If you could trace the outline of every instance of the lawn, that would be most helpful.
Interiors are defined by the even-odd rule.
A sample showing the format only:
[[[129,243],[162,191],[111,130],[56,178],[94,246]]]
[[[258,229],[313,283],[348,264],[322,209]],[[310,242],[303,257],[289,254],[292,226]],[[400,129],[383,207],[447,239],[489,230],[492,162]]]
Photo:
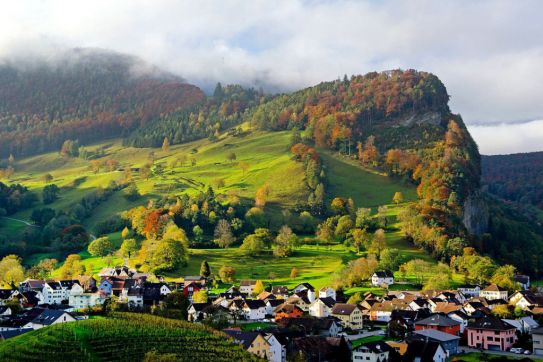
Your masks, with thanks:
[[[373,342],[380,341],[384,339],[384,336],[374,335],[376,336],[370,336],[354,340],[352,340],[352,347],[353,349],[363,344]]]

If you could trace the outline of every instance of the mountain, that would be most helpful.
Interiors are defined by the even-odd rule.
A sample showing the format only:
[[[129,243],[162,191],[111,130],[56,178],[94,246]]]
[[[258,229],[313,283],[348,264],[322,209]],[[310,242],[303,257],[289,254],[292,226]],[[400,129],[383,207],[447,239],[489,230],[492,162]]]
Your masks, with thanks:
[[[73,49],[46,60],[34,61],[0,61],[0,157],[30,155],[52,150],[58,150],[65,140],[70,139],[84,143],[119,136],[155,120],[161,115],[192,106],[204,100],[205,94],[197,87],[186,83],[183,79],[161,71],[134,57],[95,49]]]
[[[504,263],[513,260],[520,271],[539,273],[543,268],[541,232],[499,200],[487,196],[481,188],[481,156],[461,117],[450,111],[446,87],[434,74],[413,70],[397,70],[346,77],[290,93],[268,95],[236,85],[219,85],[209,97],[196,87],[127,56],[93,50],[73,50],[71,56],[35,64],[4,64],[0,69],[0,131],[1,175],[13,185],[0,185],[0,211],[15,219],[36,221],[44,230],[27,229],[22,233],[4,232],[2,251],[28,255],[76,252],[86,245],[90,232],[114,233],[131,218],[133,229],[146,239],[161,237],[160,226],[152,234],[142,225],[153,220],[137,220],[143,213],[156,221],[169,218],[186,232],[196,246],[214,246],[214,228],[220,218],[234,222],[234,237],[238,242],[265,225],[275,233],[284,224],[334,243],[347,241],[358,208],[377,208],[391,202],[394,191],[405,193],[405,202],[395,215],[403,243],[429,252],[435,259],[447,262],[459,258],[471,247]],[[530,253],[524,255],[514,248],[519,244]],[[368,223],[368,230],[375,231],[377,223]],[[44,207],[37,207],[40,192]],[[347,231],[342,233],[341,218]]]

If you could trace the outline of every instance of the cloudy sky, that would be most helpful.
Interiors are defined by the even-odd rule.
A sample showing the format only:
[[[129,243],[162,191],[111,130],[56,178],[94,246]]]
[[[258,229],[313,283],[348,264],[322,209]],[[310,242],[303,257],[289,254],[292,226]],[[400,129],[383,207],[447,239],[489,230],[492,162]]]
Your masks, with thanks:
[[[543,1],[536,0],[448,1],[443,0],[385,1],[319,1],[281,0],[207,1],[139,0],[91,1],[63,0],[55,1],[23,0],[0,4],[0,57],[43,55],[64,47],[99,47],[133,54],[182,76],[191,82],[207,88],[219,80],[225,83],[233,82],[262,87],[271,91],[296,89],[340,76],[396,68],[414,68],[433,72],[443,80],[451,97],[452,112],[461,114],[472,131],[483,153],[504,153],[543,150],[543,120],[543,98]]]

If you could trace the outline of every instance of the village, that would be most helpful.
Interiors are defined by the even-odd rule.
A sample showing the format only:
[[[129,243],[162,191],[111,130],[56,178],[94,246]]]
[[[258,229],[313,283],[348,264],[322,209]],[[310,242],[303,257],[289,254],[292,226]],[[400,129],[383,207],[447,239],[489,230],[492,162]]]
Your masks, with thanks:
[[[342,292],[331,287],[314,288],[310,283],[302,283],[291,289],[285,286],[273,285],[262,291],[262,281],[241,280],[223,293],[209,294],[211,281],[203,276],[185,276],[182,283],[152,282],[147,280],[157,278],[123,266],[101,269],[98,280],[90,276],[84,276],[71,280],[44,280],[28,279],[20,283],[17,289],[0,289],[0,339],[5,340],[27,332],[59,323],[70,323],[89,318],[115,303],[117,309],[136,312],[147,312],[162,305],[168,296],[177,294],[187,302],[186,319],[194,323],[206,323],[222,330],[249,352],[261,358],[276,362],[297,359],[312,361],[446,361],[464,353],[472,352],[511,355],[543,355],[543,329],[539,326],[543,318],[543,296],[537,288],[531,287],[529,277],[521,275],[515,277],[519,290],[512,293],[494,284],[485,286],[463,285],[454,290],[399,291],[387,289],[395,283],[393,273],[385,270],[375,272],[370,281],[372,285],[384,288],[385,292],[382,296],[367,292],[360,301],[349,300]]]

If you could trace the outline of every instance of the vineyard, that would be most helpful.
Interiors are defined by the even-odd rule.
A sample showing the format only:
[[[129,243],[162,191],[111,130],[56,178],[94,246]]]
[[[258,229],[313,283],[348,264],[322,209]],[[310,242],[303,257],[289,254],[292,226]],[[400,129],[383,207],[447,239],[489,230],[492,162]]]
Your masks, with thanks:
[[[256,361],[255,357],[244,351],[240,346],[236,345],[224,334],[215,330],[183,321],[163,318],[154,316],[125,313],[119,313],[108,319],[93,319],[77,322],[52,325],[0,343],[0,361],[7,361],[132,361],[142,361],[148,352],[153,352],[157,355],[175,355],[175,361]]]

